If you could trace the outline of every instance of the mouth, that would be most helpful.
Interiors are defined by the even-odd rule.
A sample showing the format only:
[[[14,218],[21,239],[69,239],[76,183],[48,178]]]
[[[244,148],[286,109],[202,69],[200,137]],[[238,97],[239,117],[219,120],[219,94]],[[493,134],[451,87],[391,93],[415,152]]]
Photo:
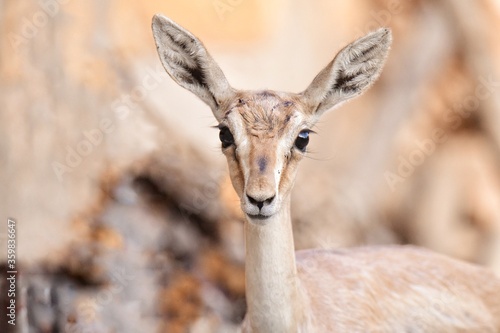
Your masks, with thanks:
[[[271,215],[255,214],[257,215],[248,214],[246,215],[252,219],[257,220],[266,220],[270,218],[271,216]]]

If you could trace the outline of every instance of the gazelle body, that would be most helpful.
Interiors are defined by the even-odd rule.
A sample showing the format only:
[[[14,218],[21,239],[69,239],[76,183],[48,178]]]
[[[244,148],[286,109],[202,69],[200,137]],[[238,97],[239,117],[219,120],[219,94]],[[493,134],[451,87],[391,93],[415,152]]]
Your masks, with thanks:
[[[210,106],[219,126],[223,152],[226,156],[233,185],[241,200],[241,207],[245,216],[246,260],[246,292],[248,311],[241,329],[246,332],[500,332],[500,280],[487,270],[420,249],[409,247],[365,248],[333,251],[317,250],[295,252],[290,214],[290,195],[299,162],[305,155],[311,129],[322,113],[364,92],[379,76],[391,43],[390,30],[380,29],[346,46],[301,94],[269,91],[241,91],[232,88],[201,42],[193,35],[164,16],[156,15],[153,20],[153,31],[160,58],[166,70],[177,83],[194,93]]]

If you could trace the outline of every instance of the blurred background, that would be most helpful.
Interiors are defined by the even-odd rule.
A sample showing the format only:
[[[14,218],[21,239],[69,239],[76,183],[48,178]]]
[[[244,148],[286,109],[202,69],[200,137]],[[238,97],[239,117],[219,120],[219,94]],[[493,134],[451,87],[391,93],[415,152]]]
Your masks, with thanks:
[[[161,69],[149,24],[154,13],[163,13],[200,37],[235,88],[301,92],[344,45],[378,27],[389,26],[395,36],[390,56],[380,79],[368,93],[324,116],[315,130],[309,157],[302,162],[292,200],[295,245],[299,249],[318,247],[326,248],[381,244],[416,244],[454,257],[487,266],[500,273],[500,72],[500,1],[404,0],[187,0],[183,1],[51,0],[0,0],[0,195],[1,307],[6,306],[7,218],[17,221],[17,326],[7,325],[5,316],[0,317],[1,332],[233,332],[245,314],[243,229],[238,200],[227,176],[226,162],[220,151],[216,123],[208,107],[173,82]]]

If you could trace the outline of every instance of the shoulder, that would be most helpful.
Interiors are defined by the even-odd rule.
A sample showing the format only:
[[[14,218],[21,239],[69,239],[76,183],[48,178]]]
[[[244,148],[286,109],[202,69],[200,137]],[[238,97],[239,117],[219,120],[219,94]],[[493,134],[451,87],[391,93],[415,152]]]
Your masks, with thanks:
[[[345,276],[353,275],[359,278],[360,274],[366,276],[373,274],[386,277],[403,276],[407,279],[415,279],[452,276],[459,276],[466,280],[479,276],[483,279],[487,277],[495,279],[494,273],[480,266],[451,258],[420,247],[405,245],[395,245],[391,246],[381,246],[335,249],[316,249],[296,251],[297,267],[299,274],[318,274],[322,271],[327,271],[334,274],[341,274]]]
[[[352,261],[377,260],[384,261],[398,259],[422,259],[434,261],[456,263],[462,263],[471,266],[477,266],[472,264],[468,264],[459,260],[454,259],[427,249],[411,245],[390,245],[386,246],[372,246],[334,249],[315,249],[301,250],[296,252],[296,257],[297,261],[312,261],[332,260],[341,262],[344,261]]]

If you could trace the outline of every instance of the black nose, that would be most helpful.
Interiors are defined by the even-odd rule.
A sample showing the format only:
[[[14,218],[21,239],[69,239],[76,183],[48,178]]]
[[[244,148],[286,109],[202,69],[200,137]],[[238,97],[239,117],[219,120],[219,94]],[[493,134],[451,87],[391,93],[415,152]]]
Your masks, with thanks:
[[[263,208],[265,206],[263,205],[268,205],[274,200],[275,196],[262,200],[258,200],[248,195],[247,196],[247,197],[250,203],[251,203],[259,208],[259,210]]]

